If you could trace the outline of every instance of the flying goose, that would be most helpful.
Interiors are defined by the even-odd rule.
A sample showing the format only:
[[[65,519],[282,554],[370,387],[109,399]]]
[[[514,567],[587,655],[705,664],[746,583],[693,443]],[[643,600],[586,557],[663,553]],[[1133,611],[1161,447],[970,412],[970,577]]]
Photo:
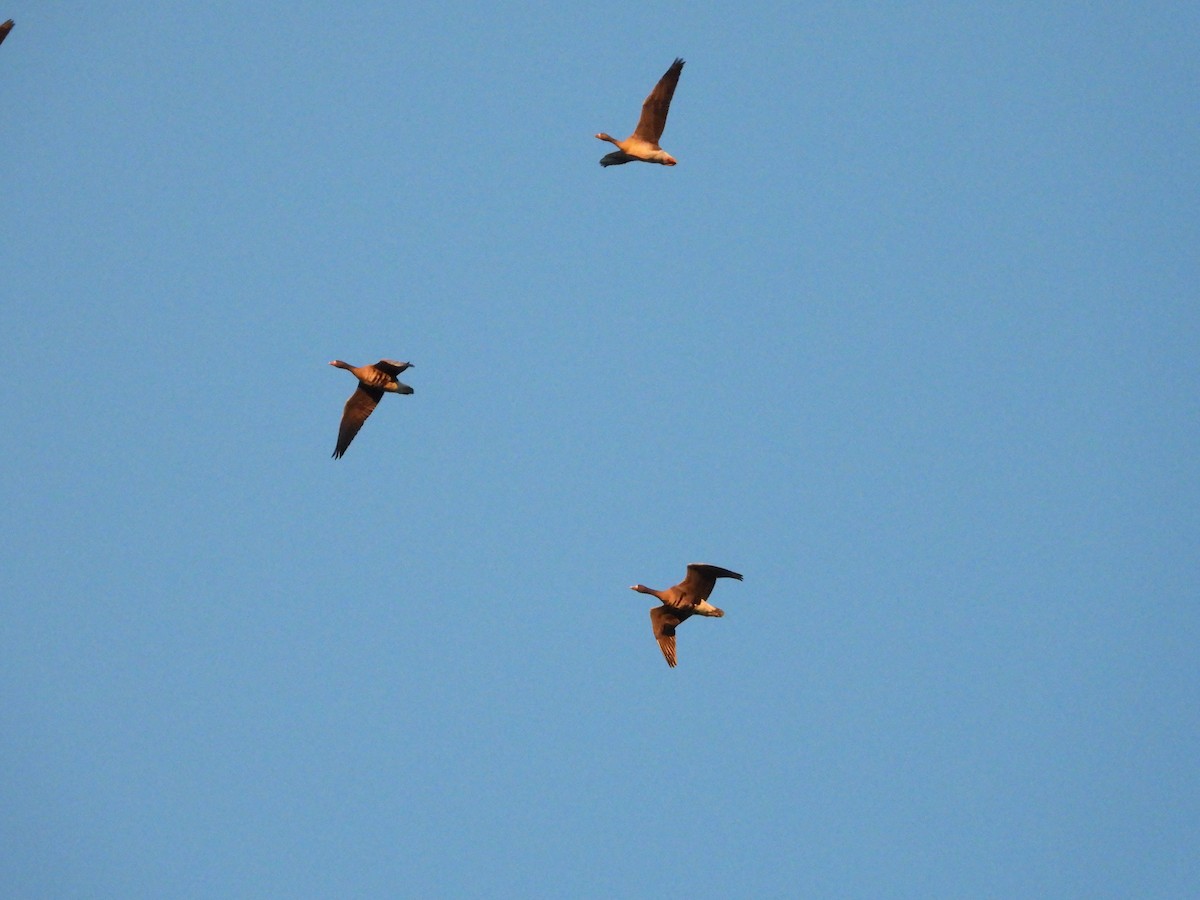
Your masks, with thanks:
[[[652,595],[661,600],[663,605],[651,609],[650,615],[655,636],[669,666],[676,667],[676,651],[675,632],[678,625],[694,614],[712,617],[723,617],[724,611],[707,602],[718,578],[732,578],[741,581],[741,574],[717,566],[700,563],[692,563],[687,566],[687,575],[683,581],[668,590],[660,591],[638,584],[631,586],[632,590]]]
[[[332,456],[336,459],[342,456],[366,420],[372,413],[385,392],[409,395],[414,392],[412,387],[398,381],[396,376],[411,367],[412,363],[383,359],[373,365],[355,367],[341,360],[333,360],[328,364],[350,371],[359,381],[357,388],[346,403],[341,421],[336,448]]]
[[[0,24],[0,43],[2,43],[14,26],[14,20],[10,19]]]
[[[597,133],[596,138],[610,142],[617,146],[618,150],[608,154],[599,161],[602,166],[619,165],[634,161],[642,161],[670,166],[676,165],[678,161],[660,148],[659,142],[665,126],[670,104],[684,64],[683,58],[676,59],[643,103],[641,115],[637,127],[631,136],[622,141],[618,141],[606,133]]]

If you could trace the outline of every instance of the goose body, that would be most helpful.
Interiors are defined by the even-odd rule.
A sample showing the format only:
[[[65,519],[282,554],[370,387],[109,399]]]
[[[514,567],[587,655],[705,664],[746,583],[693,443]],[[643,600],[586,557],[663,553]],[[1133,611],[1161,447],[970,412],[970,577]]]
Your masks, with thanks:
[[[671,101],[685,60],[677,58],[644,101],[638,124],[632,135],[620,142],[606,133],[598,133],[596,137],[614,144],[619,149],[604,156],[600,161],[601,166],[619,165],[634,161],[640,161],[672,166],[678,162],[658,145],[664,129]]]
[[[674,668],[677,664],[675,633],[677,626],[693,615],[713,617],[722,617],[724,612],[707,601],[718,578],[730,578],[742,581],[742,575],[722,567],[700,563],[688,564],[686,578],[671,588],[661,591],[638,584],[631,586],[632,590],[652,595],[659,599],[663,605],[651,609],[650,614],[654,635],[669,666]]]
[[[384,359],[373,365],[355,367],[341,360],[330,361],[330,365],[347,370],[358,379],[358,386],[345,405],[333,458],[340,458],[385,393],[412,394],[413,388],[398,381],[396,376],[411,367],[411,363]]]

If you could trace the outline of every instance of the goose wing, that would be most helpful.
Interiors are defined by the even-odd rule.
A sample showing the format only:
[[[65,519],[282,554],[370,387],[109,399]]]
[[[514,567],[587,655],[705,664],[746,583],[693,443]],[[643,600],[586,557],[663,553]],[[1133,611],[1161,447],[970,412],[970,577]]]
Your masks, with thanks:
[[[668,606],[661,606],[650,609],[650,614],[654,635],[667,662],[670,667],[676,667],[676,628],[687,616],[682,615],[676,610]]]
[[[619,150],[606,154],[600,161],[600,165],[604,167],[612,165],[618,165],[625,164],[634,160],[636,158]]]
[[[394,360],[382,359],[376,363],[373,367],[393,377],[406,370],[411,364]]]
[[[369,387],[360,383],[345,405],[333,458],[341,458],[367,418],[371,415],[384,393],[382,389]]]
[[[641,115],[633,137],[657,144],[664,130],[670,106],[684,63],[683,59],[677,58],[662,77],[643,103]]]
[[[14,26],[14,20],[10,19],[0,24],[0,43],[2,43]]]
[[[687,576],[678,586],[693,604],[705,601],[709,598],[718,578],[731,578],[742,581],[743,575],[718,566],[699,563],[692,563],[687,566]]]

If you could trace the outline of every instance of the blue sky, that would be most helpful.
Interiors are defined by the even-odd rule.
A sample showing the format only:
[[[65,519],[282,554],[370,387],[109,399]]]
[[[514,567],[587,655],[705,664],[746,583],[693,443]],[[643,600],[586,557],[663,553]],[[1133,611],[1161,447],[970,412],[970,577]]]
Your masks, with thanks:
[[[0,660],[0,881],[13,896],[1180,897],[1200,880],[1200,722],[1195,697],[1200,619],[1200,261],[1200,13],[1193,4],[989,4],[523,5],[125,4],[118,9],[16,2],[0,12],[18,23],[0,50],[4,368]],[[664,665],[634,582],[669,587],[696,560],[745,573],[713,594],[727,616],[682,625],[677,670]],[[598,131],[629,134],[644,96],[676,55],[687,59],[662,144],[680,165],[601,168]],[[351,378],[327,361],[412,360],[413,397],[387,397],[341,461],[329,459]]]

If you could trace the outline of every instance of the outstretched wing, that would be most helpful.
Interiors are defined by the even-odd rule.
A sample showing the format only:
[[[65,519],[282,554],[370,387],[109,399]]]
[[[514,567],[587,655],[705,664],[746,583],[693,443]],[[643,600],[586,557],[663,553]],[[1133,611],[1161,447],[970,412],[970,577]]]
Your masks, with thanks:
[[[14,20],[10,19],[0,24],[0,43],[2,43],[14,26]]]
[[[676,666],[676,627],[686,618],[670,607],[664,605],[650,609],[650,616],[655,637],[670,668]]]
[[[707,600],[715,586],[716,578],[731,578],[742,581],[743,575],[718,566],[699,563],[692,563],[687,566],[687,576],[679,586],[693,605]]]
[[[383,359],[375,364],[374,368],[394,377],[409,368],[411,364],[393,360]]]
[[[619,150],[606,154],[600,161],[600,165],[604,167],[612,165],[618,165],[625,164],[634,160],[635,158]]]
[[[333,458],[340,459],[364,423],[374,410],[383,394],[383,389],[368,387],[361,383],[345,405]]]
[[[640,139],[657,144],[664,130],[670,106],[684,63],[683,59],[677,58],[645,100],[637,127],[633,136]]]

